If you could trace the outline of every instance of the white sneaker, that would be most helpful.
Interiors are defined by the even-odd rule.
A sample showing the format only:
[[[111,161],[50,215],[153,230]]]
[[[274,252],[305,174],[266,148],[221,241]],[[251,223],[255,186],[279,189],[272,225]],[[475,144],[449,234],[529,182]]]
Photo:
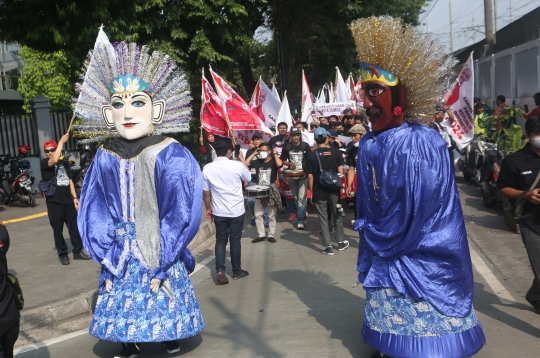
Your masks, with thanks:
[[[304,224],[297,224],[297,229],[300,230],[304,230],[305,226],[304,228]]]

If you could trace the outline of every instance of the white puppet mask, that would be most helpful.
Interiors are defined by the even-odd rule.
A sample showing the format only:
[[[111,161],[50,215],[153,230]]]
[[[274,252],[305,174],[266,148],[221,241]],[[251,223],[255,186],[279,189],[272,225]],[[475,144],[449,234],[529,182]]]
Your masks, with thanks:
[[[111,104],[102,107],[102,114],[108,127],[115,128],[120,137],[128,140],[132,140],[144,137],[152,134],[155,125],[161,123],[164,116],[165,102],[160,100],[156,101],[152,101],[152,95],[148,93],[148,85],[142,80],[134,76],[123,76],[114,80],[110,87],[111,97]],[[122,82],[126,82],[124,86]]]

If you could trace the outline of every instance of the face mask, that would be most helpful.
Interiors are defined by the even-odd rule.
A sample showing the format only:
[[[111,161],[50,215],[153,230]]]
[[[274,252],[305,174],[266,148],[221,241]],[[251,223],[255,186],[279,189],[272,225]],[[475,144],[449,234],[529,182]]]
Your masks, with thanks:
[[[337,130],[338,135],[342,135],[344,131],[345,130]]]
[[[529,138],[530,141],[533,146],[539,149],[540,149],[540,137],[536,138],[531,138],[533,137]]]
[[[352,144],[356,147],[359,147],[359,142],[357,142],[355,143]]]
[[[268,155],[268,153],[266,152],[260,152],[258,155],[258,159],[263,160],[267,159]]]

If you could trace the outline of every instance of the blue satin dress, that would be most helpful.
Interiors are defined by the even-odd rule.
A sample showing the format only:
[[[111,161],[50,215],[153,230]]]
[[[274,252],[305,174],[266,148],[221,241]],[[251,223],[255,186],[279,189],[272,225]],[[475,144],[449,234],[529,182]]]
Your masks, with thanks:
[[[360,234],[360,239],[357,269],[366,293],[365,319],[362,334],[364,341],[378,351],[396,358],[401,357],[459,358],[468,357],[478,352],[485,342],[485,337],[472,305],[474,283],[471,262],[462,210],[447,147],[439,133],[424,125],[416,123],[407,123],[374,136],[373,131],[362,138],[357,166],[357,220],[354,227]]]
[[[93,259],[102,265],[99,286],[100,290],[89,334],[101,339],[118,342],[161,342],[190,337],[202,331],[205,324],[189,276],[196,264],[187,246],[199,229],[202,200],[202,183],[199,166],[188,150],[173,139],[164,137],[148,138],[136,143],[120,142],[120,147],[114,143],[108,148],[100,147],[85,179],[78,216],[78,223],[85,248]],[[156,294],[150,290],[150,281],[154,278],[162,279],[162,286]],[[110,293],[105,290],[105,279],[111,280],[113,284]],[[138,146],[129,156],[121,152],[134,146]]]

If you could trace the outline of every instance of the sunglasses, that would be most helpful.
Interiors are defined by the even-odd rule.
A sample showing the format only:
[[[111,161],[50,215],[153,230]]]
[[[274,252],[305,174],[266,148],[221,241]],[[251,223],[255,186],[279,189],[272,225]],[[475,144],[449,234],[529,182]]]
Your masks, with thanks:
[[[55,152],[56,148],[52,148],[54,149],[47,149],[49,150],[45,149],[44,152],[46,153],[50,153]]]

